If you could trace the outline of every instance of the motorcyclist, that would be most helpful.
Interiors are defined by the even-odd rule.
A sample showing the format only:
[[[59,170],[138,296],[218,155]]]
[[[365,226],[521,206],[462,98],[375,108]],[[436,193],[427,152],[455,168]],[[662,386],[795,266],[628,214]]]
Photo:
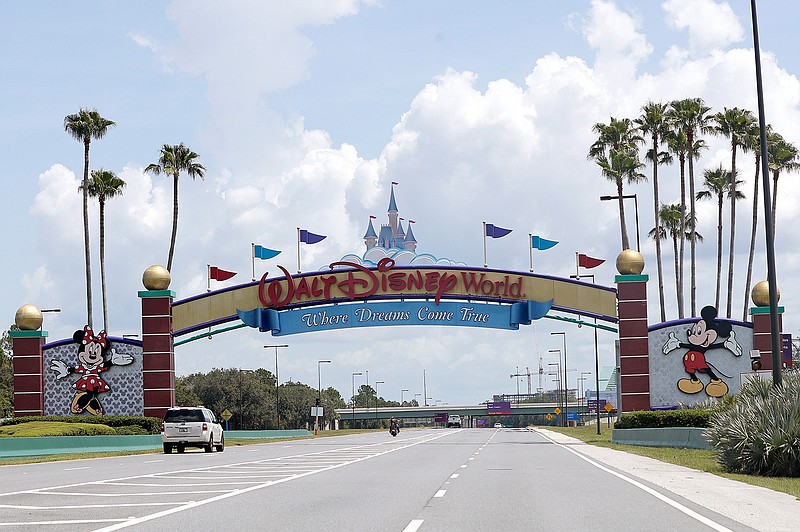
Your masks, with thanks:
[[[399,421],[396,417],[392,417],[390,421],[390,432],[394,431],[398,434],[400,430],[398,421]]]

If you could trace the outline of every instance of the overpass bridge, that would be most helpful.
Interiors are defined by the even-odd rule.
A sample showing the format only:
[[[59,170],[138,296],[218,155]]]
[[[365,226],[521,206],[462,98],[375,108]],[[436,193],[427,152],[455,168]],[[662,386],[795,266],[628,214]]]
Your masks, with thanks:
[[[438,413],[456,414],[463,416],[480,417],[489,416],[486,403],[477,405],[462,405],[408,406],[399,406],[372,408],[341,408],[335,410],[342,421],[354,420],[368,420],[397,418],[402,419],[417,418],[433,418]],[[560,405],[556,403],[520,403],[511,405],[511,411],[500,415],[545,415],[549,413],[554,414],[555,410]],[[568,404],[568,413],[577,412],[581,414],[589,413],[587,405]]]

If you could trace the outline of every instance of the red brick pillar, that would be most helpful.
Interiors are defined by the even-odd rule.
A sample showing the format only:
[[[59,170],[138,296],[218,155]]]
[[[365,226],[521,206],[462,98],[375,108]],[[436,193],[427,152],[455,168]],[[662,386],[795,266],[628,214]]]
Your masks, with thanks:
[[[12,340],[13,360],[14,417],[29,416],[43,416],[44,399],[43,394],[43,367],[42,348],[48,332],[39,330],[17,330],[8,332]]]
[[[621,413],[650,409],[649,378],[647,291],[648,275],[617,275],[615,279],[618,293],[619,337],[620,362],[619,366],[621,405],[617,406]]]
[[[761,355],[762,370],[771,370],[773,367],[772,360],[771,327],[769,310],[769,306],[750,307],[750,313],[752,317],[753,327],[753,348],[759,351]],[[778,325],[779,329],[776,333],[780,334],[782,330],[782,315],[784,311],[784,307],[778,306]]]
[[[142,331],[144,406],[144,415],[162,418],[167,409],[175,405],[175,372],[171,306],[176,293],[170,290],[148,290],[137,293],[142,301]]]

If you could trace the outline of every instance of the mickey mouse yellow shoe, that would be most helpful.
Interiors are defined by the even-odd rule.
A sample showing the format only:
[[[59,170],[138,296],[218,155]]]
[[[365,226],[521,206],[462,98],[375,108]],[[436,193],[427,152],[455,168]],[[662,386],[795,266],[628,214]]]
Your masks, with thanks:
[[[700,380],[684,379],[680,379],[677,384],[679,390],[685,393],[690,394],[695,394],[699,392],[703,389],[703,384]]]
[[[727,385],[722,381],[718,379],[712,379],[706,387],[706,392],[708,396],[717,398],[726,395],[729,389]]]

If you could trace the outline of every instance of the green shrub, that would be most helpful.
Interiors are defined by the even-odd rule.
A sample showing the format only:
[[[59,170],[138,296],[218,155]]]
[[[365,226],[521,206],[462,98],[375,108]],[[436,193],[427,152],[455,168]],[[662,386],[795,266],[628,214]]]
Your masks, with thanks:
[[[138,425],[129,425],[125,426],[115,427],[116,434],[121,435],[145,435],[150,434],[144,428]]]
[[[89,424],[100,424],[115,428],[120,427],[130,427],[135,426],[140,427],[144,432],[141,434],[156,434],[160,433],[162,420],[158,418],[141,416],[101,416],[77,415],[75,416],[26,416],[13,418],[3,421],[0,425],[12,425],[32,422],[43,421]]]
[[[679,410],[637,411],[623,414],[620,419],[615,424],[615,428],[621,429],[640,428],[690,427],[704,428],[708,426],[713,411],[705,409],[682,409]]]
[[[780,387],[776,388],[771,381],[754,380],[744,386],[731,408],[717,413],[712,418],[706,437],[716,450],[719,463],[727,472],[766,476],[800,477],[800,372],[785,372]]]
[[[116,430],[110,426],[94,423],[89,423],[42,421],[32,421],[32,422],[17,424],[6,424],[0,428],[0,437],[31,437],[64,436],[107,435],[112,435],[116,434]]]

